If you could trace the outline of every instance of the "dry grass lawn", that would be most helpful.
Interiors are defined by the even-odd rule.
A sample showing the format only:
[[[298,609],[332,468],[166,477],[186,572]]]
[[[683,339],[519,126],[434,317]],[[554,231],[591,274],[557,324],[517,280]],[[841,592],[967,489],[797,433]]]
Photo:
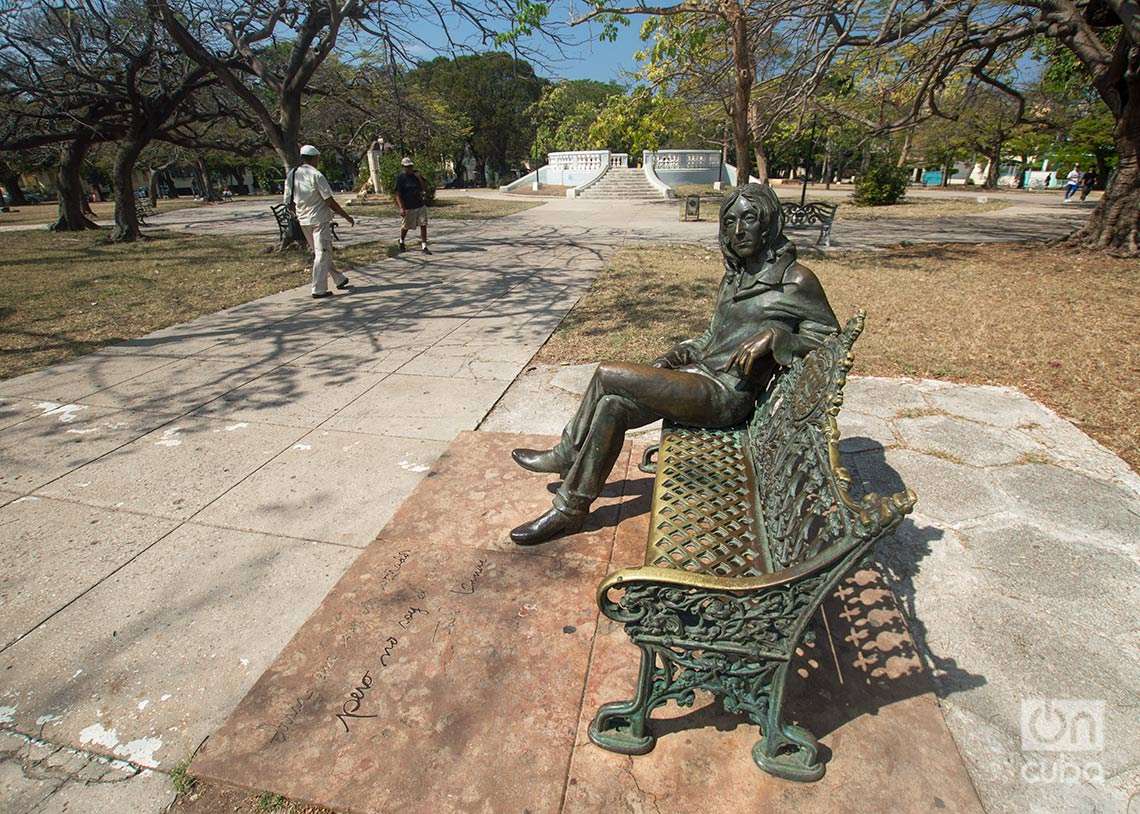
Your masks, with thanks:
[[[866,207],[853,205],[849,195],[838,197],[821,195],[813,188],[808,191],[807,202],[820,201],[840,204],[836,216],[837,221],[893,219],[926,219],[956,216],[968,216],[1005,209],[1014,204],[1007,200],[991,200],[981,204],[975,200],[951,198],[941,199],[909,199],[890,206]],[[733,188],[728,187],[722,192],[715,191],[711,185],[677,185],[675,191],[679,196],[694,195],[717,202]],[[774,187],[784,202],[799,200],[799,188],[792,186]]]
[[[151,231],[150,239],[131,244],[106,244],[106,231],[56,234],[45,231],[22,231],[7,235],[0,265],[0,380],[34,370],[112,344],[308,282],[311,261],[304,253],[263,254],[265,242]],[[353,245],[336,251],[337,264],[342,270],[386,256],[389,246],[380,242]]]
[[[1038,246],[1007,245],[953,245],[910,247],[887,252],[845,255],[806,261],[822,281],[841,321],[862,306],[868,311],[867,329],[856,348],[855,374],[917,377],[1014,386],[1054,409],[1126,459],[1135,468],[1140,468],[1140,342],[1140,300],[1137,296],[1140,269],[1135,262]],[[605,359],[646,362],[675,342],[704,330],[722,271],[720,256],[697,246],[622,250],[539,354],[538,362],[578,363]]]
[[[924,219],[954,216],[968,216],[1005,209],[1013,205],[1010,201],[989,201],[982,203],[973,200],[955,199],[934,200],[928,199],[905,200],[896,204],[887,206],[856,206],[847,198],[836,201],[841,204],[836,215],[836,221],[892,219]]]
[[[55,202],[15,207],[6,213],[0,213],[0,226],[15,224],[47,224],[54,223],[58,216],[58,207]],[[159,199],[157,208],[161,212],[202,206],[204,202],[196,201],[190,198],[181,198],[177,199]],[[113,217],[114,205],[111,201],[91,203],[91,207],[97,221],[110,221]]]
[[[464,197],[438,197],[435,202],[429,209],[429,218],[468,220],[493,219],[510,215],[542,205],[542,201],[516,201],[463,196]],[[399,212],[394,203],[390,205],[373,204],[351,205],[346,207],[346,211],[353,216],[398,217]]]

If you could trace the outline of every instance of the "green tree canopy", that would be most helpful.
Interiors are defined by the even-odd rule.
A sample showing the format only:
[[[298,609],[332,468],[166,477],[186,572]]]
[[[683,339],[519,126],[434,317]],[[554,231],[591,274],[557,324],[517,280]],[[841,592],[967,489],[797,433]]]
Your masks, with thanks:
[[[500,51],[461,56],[452,59],[441,57],[424,63],[411,72],[412,82],[442,99],[450,109],[464,115],[470,123],[469,146],[477,164],[476,175],[483,181],[488,166],[501,173],[528,157],[534,136],[534,125],[529,115],[532,107],[539,99],[546,81],[537,77],[531,64]]]
[[[531,114],[536,128],[534,151],[541,158],[554,151],[584,149],[589,142],[589,133],[591,126],[611,97],[624,95],[624,90],[620,85],[589,80],[565,80],[544,87],[541,98],[533,106]]]

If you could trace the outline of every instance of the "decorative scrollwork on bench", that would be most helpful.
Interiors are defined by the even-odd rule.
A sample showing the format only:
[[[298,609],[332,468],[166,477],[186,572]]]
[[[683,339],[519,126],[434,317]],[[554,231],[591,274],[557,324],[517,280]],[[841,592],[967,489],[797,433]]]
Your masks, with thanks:
[[[837,417],[854,342],[864,326],[861,312],[840,332],[785,370],[746,424],[716,431],[665,424],[658,454],[650,530],[643,565],[614,572],[599,586],[598,603],[605,616],[623,624],[642,657],[634,699],[603,705],[590,728],[590,739],[605,748],[625,754],[642,754],[654,747],[648,719],[655,708],[669,701],[688,707],[700,688],[720,697],[728,711],[744,714],[762,730],[752,755],[759,768],[786,779],[811,781],[824,774],[814,736],[783,718],[783,691],[791,658],[826,593],[913,507],[914,494],[906,491],[885,499],[871,493],[858,502],[848,494],[849,475],[839,462]]]
[[[781,206],[786,226],[807,226],[820,225],[820,233],[817,243],[824,242],[826,246],[830,246],[830,233],[838,208],[837,204],[818,202],[803,203],[785,202]]]

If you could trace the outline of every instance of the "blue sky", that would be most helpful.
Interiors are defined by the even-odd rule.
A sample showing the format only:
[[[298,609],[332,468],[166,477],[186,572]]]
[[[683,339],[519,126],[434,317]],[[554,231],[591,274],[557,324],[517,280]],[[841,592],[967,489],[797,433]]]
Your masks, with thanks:
[[[581,42],[580,46],[566,49],[566,57],[560,57],[547,41],[531,37],[526,44],[548,55],[545,64],[535,64],[536,71],[546,78],[591,79],[605,81],[626,82],[622,71],[631,71],[638,67],[633,54],[644,46],[638,34],[645,17],[632,17],[629,26],[619,26],[617,39],[613,42],[604,42],[599,39],[601,24],[586,24],[563,30],[562,34],[567,40]],[[406,29],[423,41],[406,43],[407,52],[415,59],[428,59],[440,55],[449,55],[444,37],[437,22],[421,16],[410,22]],[[494,49],[492,44],[482,42],[470,25],[452,16],[449,20],[449,28],[452,38],[462,43],[468,53]],[[561,21],[567,19],[570,13],[568,9],[562,8],[552,13],[552,17],[562,13]]]
[[[560,78],[623,82],[622,71],[632,71],[638,66],[633,54],[644,46],[638,35],[643,18],[632,18],[629,26],[620,27],[617,41],[612,43],[599,41],[597,35],[601,26],[595,26],[591,31],[582,26],[582,36],[590,41],[572,58],[551,66],[550,72]],[[579,29],[575,29],[571,34],[577,36]]]

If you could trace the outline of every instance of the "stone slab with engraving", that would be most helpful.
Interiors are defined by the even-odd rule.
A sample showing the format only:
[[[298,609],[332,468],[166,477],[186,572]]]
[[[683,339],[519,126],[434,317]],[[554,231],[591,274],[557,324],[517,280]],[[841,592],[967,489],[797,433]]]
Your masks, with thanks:
[[[826,776],[816,784],[793,784],[762,773],[749,758],[757,729],[703,697],[694,709],[663,708],[656,713],[657,749],[636,759],[610,753],[590,744],[585,731],[599,703],[629,697],[638,659],[620,627],[598,617],[593,592],[607,571],[641,558],[652,478],[637,471],[639,444],[622,457],[608,486],[604,520],[571,540],[523,551],[503,545],[512,518],[492,509],[502,503],[521,513],[549,501],[549,479],[521,474],[509,460],[510,447],[544,438],[476,432],[460,436],[376,540],[369,546],[221,728],[201,749],[190,770],[198,776],[348,812],[552,812],[569,811],[752,812],[775,804],[788,810],[829,811],[855,803],[870,810],[981,811],[895,599],[878,572],[865,569],[848,576],[817,621],[818,638],[801,653],[789,690],[792,715],[815,729],[830,754]]]

